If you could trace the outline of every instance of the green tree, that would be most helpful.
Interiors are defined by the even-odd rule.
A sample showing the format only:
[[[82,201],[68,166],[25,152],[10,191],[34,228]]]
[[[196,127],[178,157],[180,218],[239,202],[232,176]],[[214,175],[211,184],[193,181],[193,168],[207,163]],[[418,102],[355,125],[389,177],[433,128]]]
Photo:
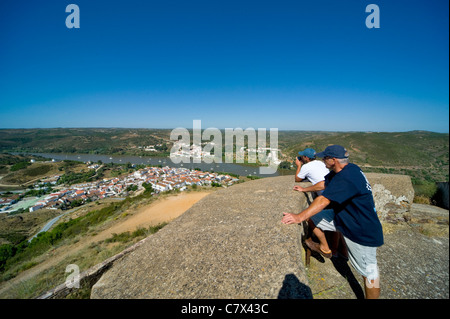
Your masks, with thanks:
[[[291,167],[291,163],[287,161],[282,161],[279,166],[280,169],[290,169]]]
[[[151,194],[153,192],[153,188],[151,184],[149,183],[143,183],[142,185],[145,189],[144,194]]]
[[[3,271],[4,269],[4,265],[5,265],[7,260],[15,255],[15,248],[13,245],[7,244],[5,245],[1,245],[0,248],[0,271]]]
[[[127,191],[136,191],[138,188],[138,186],[134,184],[133,185],[129,185],[126,190]]]

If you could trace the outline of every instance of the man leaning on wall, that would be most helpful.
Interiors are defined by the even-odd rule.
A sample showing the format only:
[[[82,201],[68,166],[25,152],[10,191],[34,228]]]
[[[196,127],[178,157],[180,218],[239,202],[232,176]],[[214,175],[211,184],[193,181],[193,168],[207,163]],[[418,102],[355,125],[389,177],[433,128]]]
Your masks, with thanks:
[[[312,192],[317,196],[312,196],[314,198],[321,194],[324,188],[325,188],[324,183],[325,176],[330,172],[326,167],[322,161],[316,160],[316,151],[311,148],[307,148],[297,154],[300,156],[296,158],[297,171],[295,177],[295,182],[300,182],[306,180],[310,181],[313,185],[308,187],[303,187],[298,185],[294,186],[294,190],[302,192]]]
[[[281,221],[285,224],[301,223],[309,219],[310,226],[320,243],[310,243],[313,250],[323,255],[327,255],[331,252],[325,236],[324,231],[338,231],[342,233],[347,246],[349,259],[354,269],[364,277],[365,295],[367,299],[378,299],[380,292],[380,279],[376,256],[377,247],[383,245],[384,241],[382,227],[376,211],[370,184],[360,168],[356,165],[348,162],[348,152],[341,145],[330,145],[322,152],[315,155],[322,158],[327,168],[332,171],[325,177],[325,191],[313,201],[310,206],[298,214],[285,213]]]

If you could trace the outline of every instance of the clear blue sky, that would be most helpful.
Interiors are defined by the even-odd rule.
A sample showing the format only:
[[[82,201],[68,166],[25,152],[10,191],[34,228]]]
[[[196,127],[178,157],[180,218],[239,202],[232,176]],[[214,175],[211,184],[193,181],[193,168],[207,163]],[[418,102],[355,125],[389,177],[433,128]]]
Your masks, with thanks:
[[[130,0],[125,1],[81,0],[0,0],[0,128],[100,127],[167,128],[183,127],[191,128],[194,119],[202,119],[202,128],[270,128],[303,130],[354,131],[394,131],[425,130],[439,132],[449,132],[449,1],[445,0],[366,0],[323,0],[319,1],[287,0],[201,0],[178,1]],[[380,29],[366,28],[366,5],[376,3],[380,9]],[[65,24],[68,14],[64,11],[71,2],[80,7],[80,29],[68,29]]]

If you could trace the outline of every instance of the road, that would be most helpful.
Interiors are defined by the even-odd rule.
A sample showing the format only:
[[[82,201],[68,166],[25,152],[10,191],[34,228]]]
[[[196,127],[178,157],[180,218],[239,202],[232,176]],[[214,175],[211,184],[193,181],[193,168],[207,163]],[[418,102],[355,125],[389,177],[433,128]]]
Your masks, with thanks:
[[[79,206],[60,215],[56,217],[51,220],[37,233],[31,238],[27,241],[30,242],[31,242],[33,238],[37,237],[37,236],[39,233],[48,231],[60,218],[68,214],[76,211],[82,207],[83,206]]]
[[[66,212],[56,217],[51,220],[37,233],[31,238],[27,241],[30,242],[31,242],[33,238],[37,237],[37,236],[39,233],[48,231],[60,218],[68,214],[75,212],[79,209],[83,207],[84,205],[77,207]],[[123,200],[126,198],[110,198],[112,199],[119,200]]]

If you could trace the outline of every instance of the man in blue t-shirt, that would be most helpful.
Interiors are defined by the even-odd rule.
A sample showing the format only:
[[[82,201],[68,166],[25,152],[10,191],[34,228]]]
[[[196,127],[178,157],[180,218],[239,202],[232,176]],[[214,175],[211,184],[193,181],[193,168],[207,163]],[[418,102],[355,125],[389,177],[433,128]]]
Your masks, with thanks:
[[[378,268],[376,257],[376,248],[384,244],[382,227],[377,215],[370,184],[360,168],[356,165],[348,162],[348,152],[341,145],[328,146],[324,151],[315,156],[322,157],[325,164],[331,171],[325,178],[325,189],[321,196],[317,197],[308,208],[297,214],[284,213],[282,222],[286,224],[299,223],[309,219],[310,226],[320,243],[311,242],[306,243],[309,247],[328,259],[332,255],[325,236],[324,231],[338,231],[342,233],[346,243],[351,264],[364,278],[366,298],[378,298],[380,293]]]

